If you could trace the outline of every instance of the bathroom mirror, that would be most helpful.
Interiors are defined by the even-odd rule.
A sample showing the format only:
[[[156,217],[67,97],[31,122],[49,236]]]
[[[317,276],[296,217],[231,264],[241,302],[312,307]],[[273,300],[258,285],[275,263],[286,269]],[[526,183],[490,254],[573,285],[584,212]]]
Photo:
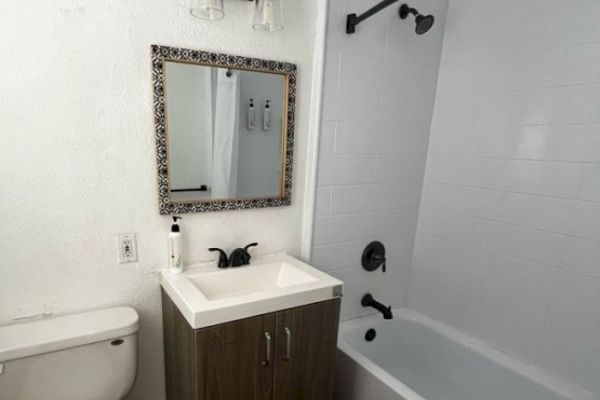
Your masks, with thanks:
[[[155,45],[152,49],[155,125],[157,150],[160,214],[166,214],[284,206],[291,204],[296,74],[296,66],[289,63]]]

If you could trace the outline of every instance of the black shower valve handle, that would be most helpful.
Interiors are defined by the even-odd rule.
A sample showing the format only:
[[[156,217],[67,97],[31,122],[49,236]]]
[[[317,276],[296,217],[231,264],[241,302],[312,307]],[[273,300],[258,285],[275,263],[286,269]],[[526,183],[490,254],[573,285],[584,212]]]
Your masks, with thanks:
[[[382,267],[382,272],[386,272],[387,269],[386,262],[385,246],[381,242],[377,241],[373,241],[367,245],[363,251],[361,262],[364,269],[370,272]]]
[[[382,267],[382,272],[385,273],[386,271],[386,258],[385,256],[381,256],[377,254],[376,254],[372,256],[372,260],[379,263]]]

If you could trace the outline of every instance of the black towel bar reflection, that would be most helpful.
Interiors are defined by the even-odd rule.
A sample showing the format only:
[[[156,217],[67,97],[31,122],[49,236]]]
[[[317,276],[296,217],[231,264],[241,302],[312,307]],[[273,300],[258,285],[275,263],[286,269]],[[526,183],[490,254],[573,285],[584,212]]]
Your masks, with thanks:
[[[170,192],[183,192],[200,191],[204,192],[208,191],[208,186],[206,185],[200,185],[200,187],[196,188],[191,188],[175,189],[171,189]]]

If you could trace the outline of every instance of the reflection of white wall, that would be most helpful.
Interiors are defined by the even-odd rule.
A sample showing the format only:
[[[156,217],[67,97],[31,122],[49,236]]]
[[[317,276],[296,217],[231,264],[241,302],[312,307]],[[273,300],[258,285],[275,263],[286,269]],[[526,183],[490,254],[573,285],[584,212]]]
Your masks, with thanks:
[[[169,160],[171,189],[189,189],[198,188],[202,185],[208,185],[211,179],[212,159],[212,108],[211,69],[207,67],[173,62],[167,62],[166,67],[167,83],[166,87],[169,146]]]
[[[282,103],[284,99],[283,91],[284,78],[280,75],[241,71],[240,100],[240,126],[238,170],[238,197],[274,196],[279,195],[282,169],[281,164],[282,124]],[[251,131],[247,129],[247,112],[250,97],[254,99],[256,114],[256,127]],[[272,128],[267,131],[263,130],[263,111],[266,100],[271,100],[271,112]]]

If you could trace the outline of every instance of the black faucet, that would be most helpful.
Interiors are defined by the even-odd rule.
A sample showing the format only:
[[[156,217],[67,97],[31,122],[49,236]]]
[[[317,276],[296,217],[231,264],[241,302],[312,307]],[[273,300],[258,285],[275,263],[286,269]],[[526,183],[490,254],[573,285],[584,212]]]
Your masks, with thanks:
[[[238,248],[234,250],[228,259],[225,251],[219,248],[209,248],[208,251],[218,251],[220,254],[218,264],[218,268],[236,267],[246,265],[250,263],[251,256],[248,251],[249,247],[253,247],[258,245],[258,243],[252,243],[242,248]]]
[[[391,310],[391,306],[387,307],[375,300],[371,294],[365,294],[360,302],[363,307],[372,307],[380,311],[383,315],[384,319],[389,320],[393,318],[393,315]]]

